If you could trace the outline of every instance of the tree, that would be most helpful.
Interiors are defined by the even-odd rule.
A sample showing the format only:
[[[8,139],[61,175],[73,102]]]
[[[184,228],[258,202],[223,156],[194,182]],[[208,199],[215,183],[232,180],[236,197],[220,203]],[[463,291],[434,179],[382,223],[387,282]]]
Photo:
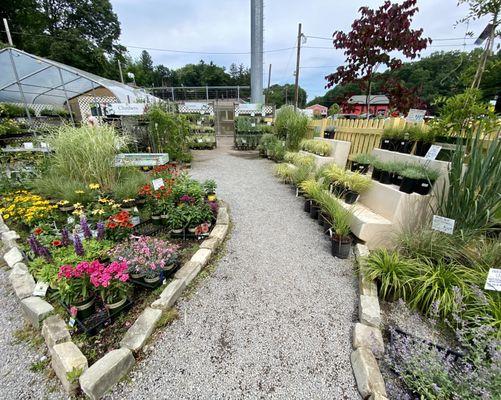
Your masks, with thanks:
[[[294,95],[294,90],[295,86],[292,84],[287,84],[281,85],[275,84],[270,86],[270,89],[265,89],[264,92],[267,104],[272,104],[279,108],[284,105],[293,103]],[[300,108],[304,107],[306,103],[307,93],[303,88],[299,87],[298,104]]]
[[[347,65],[338,67],[336,71],[326,77],[328,81],[327,87],[329,88],[338,83],[347,83],[359,80],[364,86],[367,100],[368,118],[369,112],[371,89],[373,77],[380,66],[385,66],[391,69],[399,68],[403,61],[388,54],[396,51],[400,52],[406,57],[412,59],[416,58],[419,52],[426,48],[431,39],[422,37],[423,29],[415,30],[410,28],[413,17],[418,10],[416,6],[416,0],[407,0],[399,4],[386,0],[383,5],[376,10],[365,7],[360,8],[361,17],[353,22],[352,29],[348,34],[338,30],[333,33],[333,43],[335,48],[345,50],[346,60]]]
[[[500,34],[497,30],[499,23],[499,14],[501,10],[501,0],[459,0],[458,4],[467,3],[469,6],[469,13],[459,22],[467,22],[471,20],[476,20],[488,15],[491,16],[490,29],[489,36],[485,46],[485,49],[480,60],[470,88],[479,88],[482,78],[489,56],[491,55],[494,43],[494,38]]]
[[[341,108],[337,103],[333,103],[329,108],[328,111],[328,115],[331,116],[335,115],[341,112]]]

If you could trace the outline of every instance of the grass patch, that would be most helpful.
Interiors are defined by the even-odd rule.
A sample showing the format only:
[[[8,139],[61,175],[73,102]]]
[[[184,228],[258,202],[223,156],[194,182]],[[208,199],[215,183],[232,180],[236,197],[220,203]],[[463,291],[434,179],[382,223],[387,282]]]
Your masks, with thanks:
[[[162,313],[162,315],[157,324],[157,328],[162,328],[170,324],[175,320],[179,318],[179,314],[176,308],[170,308],[170,309]]]
[[[47,358],[46,359],[32,363],[29,369],[30,369],[30,371],[37,373],[44,373],[48,366],[49,366],[50,360],[51,359]]]
[[[16,330],[13,334],[13,339],[12,344],[28,343],[30,345],[38,349],[44,342],[44,340],[40,333],[37,331],[30,325],[27,323],[20,329]]]

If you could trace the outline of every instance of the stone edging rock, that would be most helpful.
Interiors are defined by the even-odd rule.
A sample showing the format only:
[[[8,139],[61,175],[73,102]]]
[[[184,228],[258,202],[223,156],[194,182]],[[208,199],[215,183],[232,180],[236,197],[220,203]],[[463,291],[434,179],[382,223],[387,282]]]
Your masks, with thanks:
[[[29,272],[17,242],[20,237],[15,231],[11,231],[0,216],[0,231],[3,249],[1,259],[10,268],[9,279],[22,308],[25,317],[31,325],[40,330],[44,338],[51,357],[51,364],[65,391],[72,394],[79,386],[90,399],[99,399],[130,371],[135,363],[134,354],[142,349],[154,331],[163,313],[167,311],[173,306],[184,290],[204,267],[208,264],[211,257],[226,238],[230,222],[227,206],[222,205],[219,209],[215,226],[208,237],[202,242],[198,251],[176,273],[173,280],[167,285],[158,298],[142,312],[125,334],[120,343],[120,348],[109,352],[89,367],[87,359],[76,345],[71,341],[71,337],[65,321],[58,315],[54,315],[54,309],[51,304],[41,298],[32,295],[35,285],[35,280]]]
[[[359,269],[359,321],[355,325],[353,335],[353,346],[354,350],[351,355],[351,362],[358,389],[363,399],[376,400],[387,400],[387,396],[384,381],[378,365],[377,359],[383,357],[384,353],[384,343],[380,327],[381,323],[381,315],[377,291],[377,287],[374,281],[370,281],[365,278],[364,268],[359,258],[369,255],[369,251],[366,245],[357,244],[354,251],[357,261]]]

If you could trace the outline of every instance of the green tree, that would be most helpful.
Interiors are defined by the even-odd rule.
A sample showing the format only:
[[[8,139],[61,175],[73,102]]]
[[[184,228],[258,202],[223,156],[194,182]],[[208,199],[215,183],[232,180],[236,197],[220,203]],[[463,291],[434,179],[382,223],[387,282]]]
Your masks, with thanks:
[[[294,93],[294,84],[287,84],[281,85],[275,84],[271,85],[269,90],[264,90],[265,95],[267,104],[272,104],[279,108],[284,105],[293,103]],[[306,103],[307,93],[303,88],[299,87],[298,104],[300,108],[304,107]]]
[[[337,103],[333,103],[329,108],[328,111],[328,115],[331,116],[340,113],[341,108]]]

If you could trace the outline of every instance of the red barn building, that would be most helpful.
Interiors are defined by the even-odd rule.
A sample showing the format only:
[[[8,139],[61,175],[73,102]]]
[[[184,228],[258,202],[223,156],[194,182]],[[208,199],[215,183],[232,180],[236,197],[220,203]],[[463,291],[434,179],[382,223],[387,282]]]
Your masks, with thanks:
[[[347,102],[343,106],[343,113],[348,114],[354,114],[359,115],[367,113],[367,96],[363,95],[355,95],[350,97]],[[379,115],[387,115],[389,108],[389,98],[385,95],[370,95],[370,114]]]
[[[313,110],[313,113],[315,116],[319,116],[326,117],[328,113],[328,108],[319,104],[314,104],[314,105],[307,107],[306,108],[306,109]]]

